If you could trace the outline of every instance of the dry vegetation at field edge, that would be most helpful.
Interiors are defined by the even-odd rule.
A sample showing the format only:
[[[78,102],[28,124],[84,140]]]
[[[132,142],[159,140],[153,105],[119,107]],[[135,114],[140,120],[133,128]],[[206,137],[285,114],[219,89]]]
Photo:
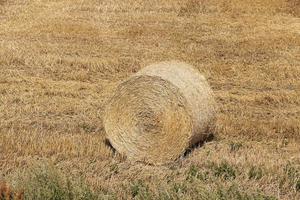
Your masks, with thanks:
[[[25,194],[45,179],[57,188],[63,197],[71,197],[67,194],[88,194],[94,196],[87,187],[91,187],[105,198],[177,198],[192,199],[201,196],[209,198],[263,198],[269,196],[281,199],[300,199],[300,9],[299,0],[235,0],[230,2],[213,0],[114,1],[76,0],[72,1],[20,0],[0,1],[0,177],[11,182],[14,187],[26,182]],[[173,165],[157,167],[132,164],[115,154],[105,143],[104,132],[101,120],[104,105],[117,83],[150,63],[173,59],[187,62],[195,66],[206,76],[214,91],[219,105],[219,112],[215,139],[190,154]],[[69,178],[58,178],[53,170],[49,170],[50,175],[37,174],[31,179],[16,178],[36,162],[51,163]],[[82,183],[73,180],[80,177],[89,185],[79,189]],[[68,187],[68,179],[74,184],[74,188]],[[40,190],[42,194],[53,195],[48,191]]]

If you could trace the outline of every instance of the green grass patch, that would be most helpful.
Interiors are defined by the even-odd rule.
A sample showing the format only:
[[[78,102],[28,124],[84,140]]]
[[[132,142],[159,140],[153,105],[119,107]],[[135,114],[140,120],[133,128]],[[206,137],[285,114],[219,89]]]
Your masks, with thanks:
[[[236,177],[236,170],[228,163],[224,161],[222,163],[213,167],[213,171],[215,176],[218,177],[220,177],[224,179],[225,180],[234,180]]]
[[[24,195],[25,200],[86,200],[90,200],[103,199],[101,198],[107,195],[105,194],[93,191],[81,178],[76,179],[72,179],[54,167],[50,165],[38,164],[17,174],[13,181],[11,181],[15,186],[17,188],[24,191]]]

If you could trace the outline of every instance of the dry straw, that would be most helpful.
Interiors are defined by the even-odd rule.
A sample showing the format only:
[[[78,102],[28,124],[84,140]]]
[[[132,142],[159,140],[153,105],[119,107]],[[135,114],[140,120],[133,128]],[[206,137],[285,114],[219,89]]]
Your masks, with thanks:
[[[131,159],[143,161],[153,164],[164,164],[175,160],[186,151],[187,148],[198,142],[203,140],[207,137],[208,131],[214,121],[215,115],[215,103],[211,89],[203,76],[190,65],[180,62],[163,62],[146,67],[119,85],[107,106],[105,111],[104,124],[107,136],[113,147],[119,152],[126,155]]]

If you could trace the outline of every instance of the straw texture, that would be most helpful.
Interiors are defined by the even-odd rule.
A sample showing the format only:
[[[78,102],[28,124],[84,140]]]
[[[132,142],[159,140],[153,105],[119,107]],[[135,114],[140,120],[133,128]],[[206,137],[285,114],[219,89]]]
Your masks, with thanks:
[[[215,116],[215,103],[211,89],[203,76],[191,66],[185,63],[172,61],[155,64],[146,67],[119,85],[107,106],[105,111],[104,124],[107,136],[113,147],[119,152],[128,156],[129,158],[142,161],[153,164],[161,164],[168,163],[175,160],[186,151],[187,148],[196,143],[205,139],[208,133],[208,129],[212,126]]]

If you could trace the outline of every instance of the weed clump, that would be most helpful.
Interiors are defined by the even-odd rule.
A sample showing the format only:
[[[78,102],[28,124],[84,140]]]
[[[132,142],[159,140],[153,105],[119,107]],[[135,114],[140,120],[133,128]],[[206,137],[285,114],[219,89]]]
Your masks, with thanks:
[[[142,180],[139,180],[135,182],[131,185],[131,188],[130,186],[131,194],[132,198],[145,199],[150,199],[150,195],[149,188],[146,186]]]
[[[298,179],[296,183],[296,184],[295,188],[297,192],[300,192],[300,179]]]
[[[230,146],[230,152],[236,152],[241,148],[242,148],[243,145],[241,143],[237,142],[238,143],[232,142],[231,142],[229,146]]]
[[[191,182],[196,179],[198,179],[202,181],[204,181],[208,180],[209,171],[208,173],[208,171],[204,171],[204,172],[199,170],[199,168],[194,165],[191,165],[187,173],[186,181],[187,180]]]
[[[262,178],[263,174],[263,170],[259,167],[252,166],[249,171],[248,173],[248,177],[249,179],[253,179],[258,180]]]

